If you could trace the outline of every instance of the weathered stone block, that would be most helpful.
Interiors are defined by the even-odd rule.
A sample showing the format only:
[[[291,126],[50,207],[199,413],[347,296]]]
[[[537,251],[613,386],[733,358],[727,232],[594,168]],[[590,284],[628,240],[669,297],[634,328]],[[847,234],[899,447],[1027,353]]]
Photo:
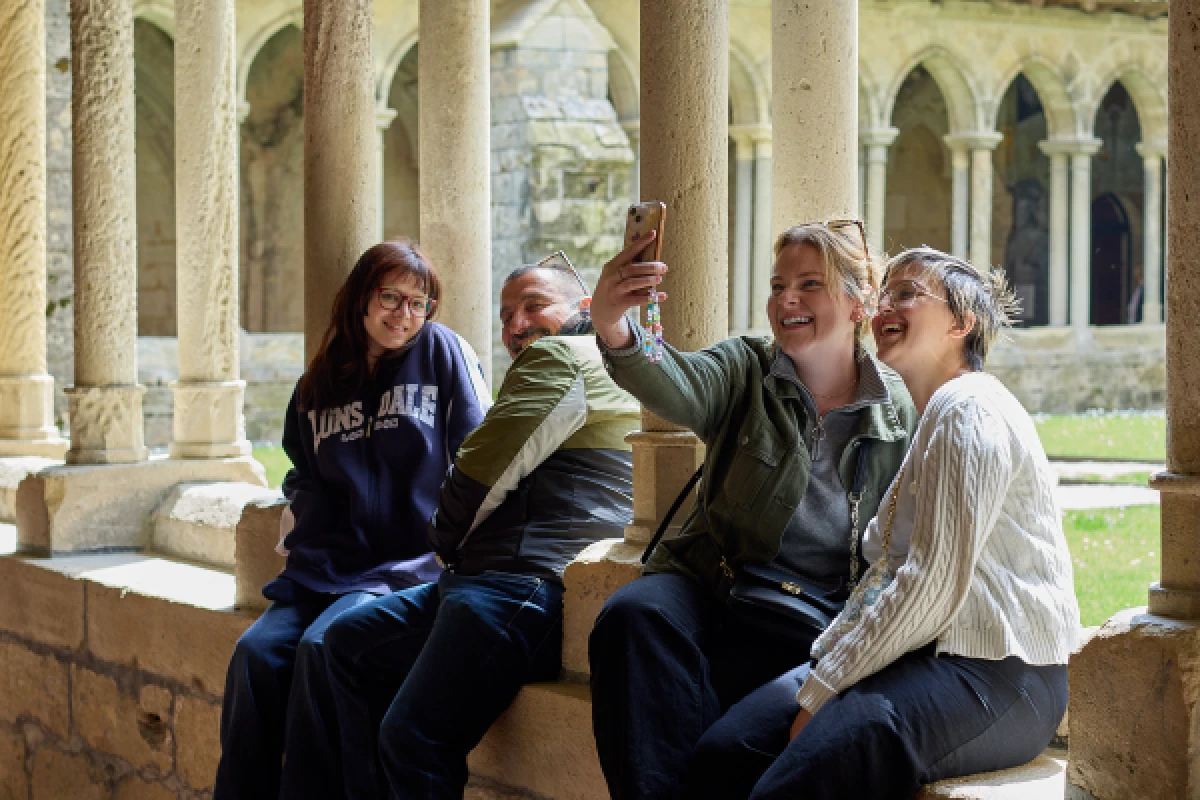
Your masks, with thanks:
[[[926,787],[917,795],[917,800],[1060,800],[1064,797],[1065,753],[1049,751],[1023,766],[1012,769],[974,775],[963,778],[944,781]]]
[[[25,743],[22,736],[0,731],[0,800],[28,800],[29,788],[28,776],[25,767]]]
[[[244,507],[235,532],[235,575],[236,591],[235,604],[237,608],[248,610],[264,610],[270,603],[261,593],[263,586],[278,575],[286,564],[286,558],[276,551],[281,532],[281,519],[288,507],[286,501],[280,498],[271,501],[252,503]]]
[[[231,611],[213,611],[89,582],[86,586],[88,649],[98,658],[127,666],[136,667],[195,688],[202,692],[218,695],[223,691],[226,668],[236,641],[253,620],[251,616]]]
[[[1098,800],[1122,800],[1126,798],[1186,798],[1200,795],[1200,786],[1192,766],[1200,755],[1199,721],[1196,700],[1200,695],[1200,677],[1194,667],[1200,660],[1200,627],[1195,623],[1148,615],[1144,609],[1132,609],[1113,616],[1070,662],[1070,754],[1067,781],[1075,791],[1082,790]]]
[[[29,475],[51,466],[62,463],[63,461],[35,456],[0,458],[0,522],[14,523],[16,519],[16,498],[18,486],[23,479]]]
[[[628,544],[618,538],[597,542],[590,546],[568,565],[564,573],[563,669],[573,675],[590,675],[587,649],[589,636],[596,618],[604,603],[618,588],[641,575],[641,546]]]
[[[74,650],[82,646],[84,632],[83,585],[80,581],[46,569],[37,562],[16,557],[2,557],[0,561],[0,629],[7,630],[29,639]]]
[[[167,788],[161,783],[144,781],[136,775],[132,775],[117,786],[114,796],[114,800],[178,800],[179,792]]]
[[[144,548],[149,540],[151,514],[175,485],[186,482],[237,481],[265,486],[265,472],[259,463],[249,456],[241,458],[202,460],[179,460],[157,457],[141,463],[94,466],[71,466],[51,467],[24,479],[18,490],[17,513],[19,545],[23,551],[44,554],[120,549],[134,550]]]
[[[67,736],[69,717],[69,696],[66,664],[60,662],[52,656],[35,653],[19,643],[0,641],[0,719],[14,724],[23,714],[36,718],[49,730],[61,736]]]
[[[180,777],[194,790],[211,790],[220,756],[219,726],[220,722],[220,706],[200,698],[185,695],[179,697],[175,727],[177,746],[177,767]]]
[[[558,800],[603,800],[608,794],[596,753],[592,731],[590,692],[585,685],[561,684],[534,684],[523,688],[508,710],[501,716],[469,758],[471,772],[507,786],[518,786],[538,796],[552,797]]]
[[[235,567],[235,530],[244,507],[252,503],[269,503],[282,497],[279,491],[247,483],[222,482],[218,483],[184,483],[173,488],[152,516],[153,531],[151,545],[157,551],[229,569]]]
[[[71,668],[73,725],[92,748],[123,758],[136,768],[154,767],[163,775],[171,773],[173,743],[171,734],[172,698],[170,691],[157,685],[119,686],[113,678],[75,665]]]
[[[47,747],[42,747],[35,753],[32,780],[32,800],[107,800],[110,796],[110,784],[112,777],[107,771],[89,761],[86,756],[66,754]]]

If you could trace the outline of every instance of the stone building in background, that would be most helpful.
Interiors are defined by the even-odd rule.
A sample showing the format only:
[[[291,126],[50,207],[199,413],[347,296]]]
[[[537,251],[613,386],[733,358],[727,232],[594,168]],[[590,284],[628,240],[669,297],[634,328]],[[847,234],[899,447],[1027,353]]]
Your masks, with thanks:
[[[1129,1],[993,2],[982,0],[860,0],[860,207],[876,251],[926,244],[1005,268],[1023,301],[1021,328],[993,359],[992,368],[1035,410],[1062,411],[1101,407],[1160,408],[1165,398],[1162,331],[1163,181],[1166,129],[1166,2]],[[637,194],[639,138],[638,7],[636,0],[501,0],[492,4],[492,298],[508,269],[563,248],[588,277],[620,246],[623,207]],[[241,222],[240,305],[249,438],[278,440],[283,402],[303,366],[303,59],[300,0],[239,0],[237,40],[241,133]],[[139,356],[149,445],[169,439],[175,347],[174,8],[169,0],[135,2]],[[771,260],[770,0],[732,0],[730,17],[729,268],[731,330],[764,330],[763,306]],[[419,231],[416,0],[374,0],[380,237],[417,236]],[[67,410],[60,388],[71,384],[70,77],[66,0],[47,0],[49,223],[48,317],[50,366],[59,388],[58,421]],[[500,375],[507,362],[497,331],[493,369]]]

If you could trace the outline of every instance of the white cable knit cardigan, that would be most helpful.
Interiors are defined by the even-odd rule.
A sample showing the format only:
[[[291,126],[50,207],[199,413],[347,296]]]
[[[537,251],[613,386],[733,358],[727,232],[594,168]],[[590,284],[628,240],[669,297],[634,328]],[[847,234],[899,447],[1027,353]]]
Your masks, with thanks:
[[[971,373],[947,382],[935,392],[922,416],[905,461],[890,551],[891,564],[902,564],[891,584],[817,664],[798,692],[797,701],[813,714],[828,700],[908,653],[936,640],[938,653],[996,660],[1015,655],[1032,665],[1065,664],[1077,641],[1079,625],[1070,558],[1053,492],[1055,479],[1030,416],[1011,393],[996,379],[984,373]],[[889,493],[868,529],[863,553],[879,552]]]

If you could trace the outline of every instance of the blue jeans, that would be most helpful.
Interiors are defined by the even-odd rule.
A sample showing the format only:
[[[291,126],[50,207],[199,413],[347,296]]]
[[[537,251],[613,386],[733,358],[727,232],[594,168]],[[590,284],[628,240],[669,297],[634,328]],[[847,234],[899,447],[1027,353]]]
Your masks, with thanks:
[[[467,757],[526,682],[556,679],[561,665],[562,587],[538,578],[493,572],[467,577],[445,572],[437,582],[387,595],[342,615],[326,633],[327,664],[337,713],[346,795],[354,800],[369,798],[462,798],[468,776]],[[309,734],[328,734],[328,730],[310,729]]]
[[[692,755],[685,798],[721,800],[832,800],[861,797],[876,800],[908,800],[922,785],[949,778],[1018,766],[1036,757],[1052,740],[1067,704],[1067,666],[1030,666],[1014,656],[997,661],[956,656],[937,656],[934,644],[903,657],[827,702],[794,740],[789,741],[790,727],[799,708],[794,696],[811,669],[806,665],[782,675],[740,701],[704,734]]]
[[[303,733],[303,727],[315,719],[334,726],[332,699],[326,687],[322,636],[337,614],[374,598],[372,594],[356,592],[340,596],[309,591],[296,585],[294,602],[275,602],[238,640],[228,669],[220,726],[221,756],[215,781],[214,800],[271,800],[280,796],[293,800],[308,798],[336,798],[341,792],[335,782],[297,780],[294,771],[311,760],[304,751],[314,739]],[[288,754],[286,775],[282,766],[285,749]]]

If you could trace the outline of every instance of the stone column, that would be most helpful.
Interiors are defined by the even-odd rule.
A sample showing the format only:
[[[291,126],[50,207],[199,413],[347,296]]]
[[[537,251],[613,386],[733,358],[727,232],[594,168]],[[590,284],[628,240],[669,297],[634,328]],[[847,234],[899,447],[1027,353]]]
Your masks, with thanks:
[[[53,421],[53,378],[47,373],[46,338],[46,73],[44,8],[42,0],[10,4],[0,15],[0,186],[4,186],[0,216],[0,310],[0,406],[0,456],[37,456],[62,458],[67,446]]]
[[[1067,798],[1194,798],[1200,796],[1200,690],[1193,667],[1200,656],[1200,453],[1200,283],[1200,263],[1193,257],[1200,225],[1200,154],[1194,144],[1200,136],[1200,106],[1194,101],[1200,81],[1200,0],[1173,0],[1168,19],[1168,206],[1171,223],[1167,230],[1168,276],[1166,303],[1167,405],[1166,471],[1153,476],[1151,485],[1161,491],[1161,580],[1149,589],[1149,614],[1135,608],[1115,615],[1070,663],[1070,747]]]
[[[753,231],[750,325],[752,329],[763,330],[770,328],[766,313],[770,276],[773,265],[772,206],[771,188],[772,174],[772,134],[770,126],[762,126],[754,136],[755,157],[754,168]]]
[[[951,153],[952,177],[952,254],[960,258],[967,258],[969,254],[969,234],[970,158],[966,139],[962,136],[948,135],[944,140]]]
[[[238,156],[239,140],[234,0],[176,0],[175,84],[177,213],[177,312],[179,379],[172,385],[174,397],[173,438],[169,451],[174,458],[219,458],[249,455],[243,412],[245,382],[239,379],[239,193]]]
[[[1039,142],[1039,148],[1050,158],[1049,217],[1049,264],[1048,287],[1049,325],[1064,326],[1068,323],[1069,275],[1068,269],[1069,237],[1069,211],[1068,152],[1062,143],[1053,140]]]
[[[642,0],[640,19],[642,40],[656,42],[641,53],[641,125],[650,135],[643,137],[641,155],[641,197],[666,202],[668,210],[662,257],[673,270],[664,278],[663,289],[670,297],[662,306],[663,335],[677,348],[692,352],[728,336],[728,51],[729,21],[727,0],[699,4],[686,0]],[[694,434],[643,411],[642,430],[628,437],[634,449],[634,521],[625,530],[626,542],[640,545],[649,539],[669,506],[703,458],[703,446]],[[683,520],[675,519],[674,531]]]
[[[377,216],[377,223],[375,241],[379,242],[385,240],[386,216],[385,210],[386,188],[386,134],[397,115],[398,111],[388,108],[381,108],[376,111],[376,127],[377,131],[375,161]]]
[[[969,255],[971,262],[981,269],[991,269],[993,265],[991,256],[993,173],[993,150],[1004,138],[999,133],[981,133],[970,136],[968,142],[971,153],[971,194]]]
[[[71,465],[145,461],[142,409],[143,387],[137,384],[137,301],[134,68],[132,0],[71,0],[74,292],[75,385],[67,390],[72,444],[65,457]]]
[[[374,63],[372,57],[372,0],[304,0],[304,208],[305,342],[306,360],[312,357],[328,325],[333,298],[361,254],[374,243],[378,222],[375,168],[377,138],[374,95]]]
[[[1071,192],[1070,201],[1070,314],[1071,324],[1080,335],[1086,335],[1090,326],[1091,236],[1091,184],[1090,177],[1092,157],[1098,152],[1103,143],[1099,139],[1074,140],[1070,153]]]
[[[437,80],[422,79],[418,84],[420,160],[420,239],[425,252],[440,271],[447,291],[439,309],[440,320],[466,338],[477,352],[490,383],[492,364],[492,318],[490,151],[490,97],[489,0],[419,0],[419,72],[425,76],[438,76]]]
[[[730,129],[730,137],[735,141],[734,236],[732,266],[730,285],[730,328],[732,332],[744,333],[750,326],[752,237],[754,174],[754,144],[751,134],[744,129]]]
[[[620,123],[626,134],[634,156],[631,191],[631,202],[640,202],[640,170],[641,166],[640,143],[640,119],[627,120]]]
[[[779,153],[773,168],[773,231],[777,235],[789,226],[801,223],[856,216],[857,202],[858,3],[839,0],[777,0],[772,5],[772,101],[775,148]]]
[[[1144,214],[1143,237],[1143,324],[1158,324],[1163,321],[1161,300],[1162,256],[1162,163],[1166,147],[1161,143],[1141,142],[1136,147],[1144,162]]]
[[[869,247],[871,252],[877,255],[884,252],[884,241],[888,149],[900,133],[895,127],[873,130],[864,130],[858,135],[866,150],[866,179],[865,222]]]

